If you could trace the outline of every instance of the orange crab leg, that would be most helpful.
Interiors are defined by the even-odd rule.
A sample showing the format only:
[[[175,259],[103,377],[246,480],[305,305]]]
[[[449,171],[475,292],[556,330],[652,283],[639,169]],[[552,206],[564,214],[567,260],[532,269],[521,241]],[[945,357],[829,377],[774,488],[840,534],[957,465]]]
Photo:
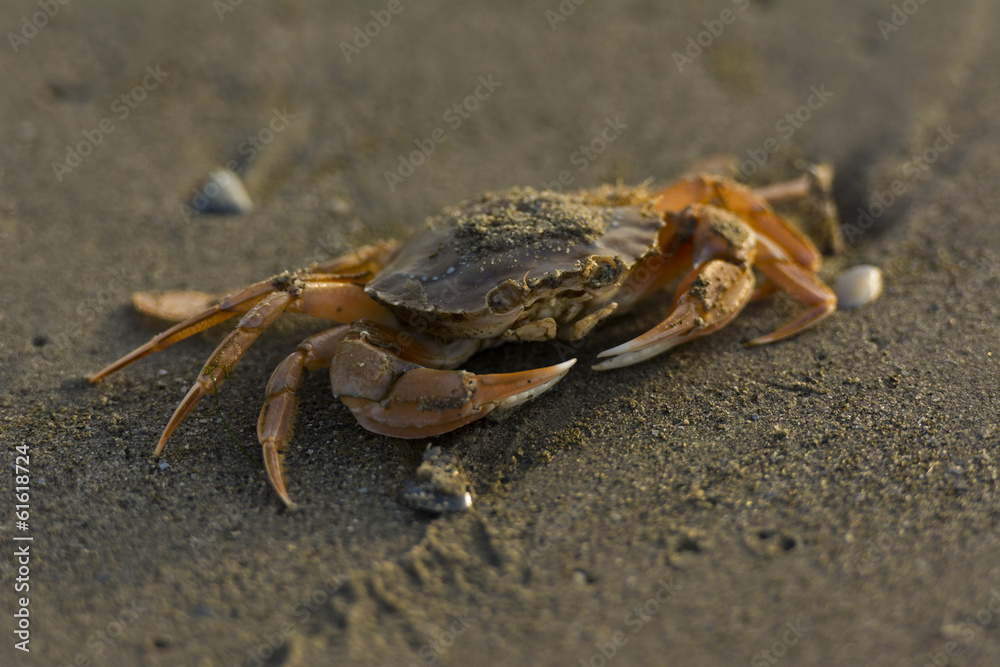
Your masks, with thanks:
[[[154,451],[154,457],[159,456],[169,437],[184,420],[203,395],[216,392],[230,375],[233,369],[246,350],[260,335],[269,326],[282,314],[293,297],[286,292],[275,292],[264,298],[243,317],[237,327],[223,340],[212,354],[193,385],[177,407],[161,435]]]
[[[756,231],[772,239],[785,249],[794,261],[811,271],[818,269],[820,262],[820,255],[810,240],[800,232],[777,216],[764,199],[734,182],[707,176],[699,176],[676,183],[653,195],[658,210],[679,212],[689,205],[697,203],[715,205],[730,211],[744,220]]]
[[[812,326],[836,308],[836,297],[810,270],[794,261],[779,242],[759,232],[741,216],[710,205],[694,204],[675,217],[678,228],[693,228],[692,245],[693,269],[680,283],[670,312],[665,320],[648,332],[628,342],[600,353],[599,357],[609,359],[594,366],[595,370],[606,370],[637,363],[683,343],[717,330],[732,320],[750,300],[769,292],[771,285],[788,293],[797,300],[813,307],[804,314],[770,334],[755,339],[747,344],[758,345],[781,340]],[[757,268],[770,282],[766,287],[756,290],[753,268]]]
[[[305,282],[283,291],[275,291],[262,299],[246,313],[237,326],[219,345],[209,358],[195,383],[179,404],[163,432],[154,451],[154,457],[159,455],[169,437],[206,393],[215,393],[230,375],[249,346],[284,312],[299,312],[331,320],[344,322],[367,316],[386,322],[395,322],[395,318],[389,312],[367,297],[361,287],[349,283],[323,282]]]
[[[217,304],[194,314],[187,313],[193,304],[201,304],[213,297],[202,292],[140,292],[133,295],[133,303],[140,312],[170,320],[179,312],[189,315],[176,325],[159,334],[149,341],[96,373],[87,376],[88,382],[93,383],[154,352],[158,352],[184,339],[249,310],[268,294],[287,287],[296,277],[314,282],[337,281],[347,283],[363,284],[381,267],[398,247],[398,243],[383,243],[376,245],[363,247],[353,253],[328,260],[298,274],[287,274],[259,282],[227,295]],[[385,310],[373,304],[373,308],[357,316],[383,319],[377,312]],[[347,322],[351,318],[339,320]],[[309,296],[314,299],[323,297]]]
[[[399,358],[445,368],[464,361],[481,347],[479,341],[463,340],[447,344],[402,333],[372,321],[361,320],[353,325],[333,328],[308,338],[276,368],[267,385],[266,396],[258,421],[258,437],[263,449],[264,461],[272,486],[287,506],[293,505],[284,482],[280,453],[288,446],[295,407],[295,394],[301,382],[304,370],[314,370],[330,366],[340,343],[348,336],[367,351],[378,349],[377,354],[384,354],[386,349],[392,349]],[[361,372],[358,376],[363,380],[371,374]]]
[[[356,282],[365,282],[387,263],[391,256],[399,248],[399,242],[386,242],[377,245],[365,246],[350,254],[333,258],[317,264],[312,268],[312,272],[344,276],[349,275],[357,275],[362,278]]]
[[[657,292],[689,270],[692,262],[691,258],[692,244],[688,242],[679,245],[673,253],[648,256],[633,270],[615,299],[619,304],[619,313],[623,312]]]
[[[401,334],[389,328],[362,321],[355,324],[339,345],[331,369],[331,384],[335,395],[350,408],[362,426],[376,433],[403,438],[417,438],[444,433],[481,418],[496,408],[509,408],[535,397],[559,381],[576,360],[550,367],[515,373],[484,375],[428,367],[424,365],[458,365],[482,346],[482,341],[460,341],[441,343],[417,334]]]
[[[812,273],[790,260],[768,238],[758,238],[758,257],[754,267],[770,280],[770,284],[785,291],[799,302],[813,307],[802,315],[771,333],[749,341],[747,345],[753,346],[775,342],[787,338],[813,326],[836,309],[837,301],[836,295]]]
[[[231,294],[218,304],[199,313],[155,336],[149,341],[96,373],[87,376],[88,382],[94,383],[130,364],[154,352],[158,352],[184,339],[249,310],[265,296],[275,290],[272,280],[265,280]]]
[[[284,482],[280,453],[288,446],[295,409],[295,393],[300,385],[304,370],[315,370],[329,366],[337,346],[351,327],[345,325],[327,330],[306,339],[275,369],[267,385],[266,396],[258,421],[258,438],[263,448],[263,458],[270,482],[282,501],[288,506],[293,505]]]

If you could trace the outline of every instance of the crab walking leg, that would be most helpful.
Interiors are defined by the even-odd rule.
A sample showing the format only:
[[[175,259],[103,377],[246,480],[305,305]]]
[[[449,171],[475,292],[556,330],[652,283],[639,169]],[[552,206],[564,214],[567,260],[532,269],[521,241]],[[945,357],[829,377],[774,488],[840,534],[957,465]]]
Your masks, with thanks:
[[[671,310],[661,323],[646,333],[628,342],[600,353],[597,357],[610,359],[593,366],[594,370],[608,370],[638,363],[679,345],[722,328],[740,313],[752,296],[755,282],[751,266],[755,255],[756,236],[741,220],[727,211],[710,206],[695,205],[689,207],[679,216],[681,224],[693,222],[693,270],[684,277],[677,289]]]
[[[681,181],[668,187],[654,195],[657,210],[678,212],[692,204],[712,204],[733,212],[759,233],[769,237],[779,244],[795,262],[812,271],[819,269],[820,255],[810,240],[795,228],[778,216],[763,199],[744,187],[733,182],[706,176],[701,176]]]
[[[630,274],[620,291],[614,296],[619,305],[617,313],[623,313],[662,289],[669,283],[688,272],[691,265],[691,243],[682,243],[672,254],[652,255],[644,259]]]
[[[321,273],[343,275],[371,276],[382,267],[399,247],[399,242],[387,242],[370,246],[365,246],[350,254],[326,260],[317,264],[311,269],[312,273]]]
[[[238,314],[247,312],[269,293],[274,292],[275,288],[272,280],[265,280],[231,294],[218,304],[179,323],[154,337],[148,342],[119,359],[98,372],[87,376],[88,382],[94,383],[130,364],[152,353],[165,349],[178,342],[227,320]]]
[[[788,323],[771,333],[747,342],[748,347],[775,342],[787,338],[813,326],[836,310],[837,300],[836,295],[812,273],[791,261],[767,239],[758,239],[761,246],[755,268],[767,278],[774,285],[789,294],[799,302],[813,307],[794,320]]]
[[[88,382],[95,383],[107,376],[154,352],[158,352],[184,339],[249,310],[268,294],[286,288],[299,277],[317,282],[333,280],[355,283],[364,283],[388,260],[398,247],[398,243],[383,243],[376,245],[363,247],[353,253],[328,260],[298,274],[287,273],[254,284],[225,296],[220,303],[190,316],[96,373],[87,376]],[[204,302],[211,295],[195,292],[151,293],[136,293],[132,301],[136,308],[145,314],[172,320],[177,312],[183,312],[194,304]]]
[[[145,315],[157,318],[168,322],[179,323],[194,317],[211,308],[221,300],[218,294],[193,291],[147,291],[132,293],[132,305],[135,310]]]
[[[305,283],[294,274],[286,273],[242,289],[227,296],[219,303],[175,325],[96,373],[87,376],[88,382],[94,383],[152,353],[161,351],[187,338],[251,309],[269,294],[289,290],[305,295],[291,310],[303,312],[334,321],[347,322],[363,317],[389,322],[395,321],[386,310],[365,296],[352,278],[327,274],[307,274]],[[154,311],[144,305],[152,306],[159,300],[168,297],[171,293],[139,293],[139,311],[158,316],[162,314]],[[162,313],[167,319],[171,315]]]
[[[235,330],[224,339],[209,358],[195,382],[175,410],[161,435],[154,452],[154,457],[158,457],[163,449],[169,437],[184,420],[203,395],[216,392],[230,375],[233,369],[246,350],[260,335],[269,326],[284,312],[293,296],[286,292],[276,292],[264,298],[243,317]]]
[[[336,348],[350,327],[346,325],[327,330],[305,339],[274,371],[267,385],[266,395],[258,421],[258,439],[262,446],[264,463],[272,486],[287,507],[293,505],[286,488],[280,454],[287,447],[291,431],[296,402],[295,394],[302,381],[304,370],[315,370],[330,366]]]
[[[326,260],[296,274],[300,278],[316,281],[336,281],[364,284],[379,270],[398,247],[398,243],[384,243],[372,246],[366,246],[351,254]],[[218,295],[195,291],[150,291],[134,293],[132,297],[133,307],[142,314],[173,322],[182,322],[191,318],[204,315],[203,311],[212,310],[215,302],[221,299]],[[235,297],[249,290],[259,291],[261,286],[270,285],[272,289],[278,289],[274,281],[286,279],[287,274],[274,279],[270,279],[239,292],[233,296],[223,296],[222,299],[232,302]]]
[[[159,455],[169,437],[206,393],[214,393],[231,374],[239,360],[252,343],[284,312],[299,312],[335,321],[350,321],[356,318],[367,316],[389,322],[395,322],[394,316],[366,296],[362,288],[352,284],[337,283],[305,282],[285,291],[276,291],[260,300],[242,319],[235,330],[224,339],[208,359],[197,380],[178,406],[164,430],[154,452],[154,457]]]

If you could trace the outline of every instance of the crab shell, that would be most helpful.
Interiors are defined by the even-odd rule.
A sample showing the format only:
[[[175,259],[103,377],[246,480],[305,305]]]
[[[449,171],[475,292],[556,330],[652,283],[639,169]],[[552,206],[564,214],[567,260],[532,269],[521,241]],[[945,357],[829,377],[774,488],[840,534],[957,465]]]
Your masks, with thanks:
[[[655,241],[665,222],[662,212],[653,211],[643,190],[619,188],[571,195],[517,188],[488,194],[447,210],[401,245],[400,250],[366,286],[365,292],[417,330],[442,338],[545,340],[553,338],[578,339],[616,308],[612,301],[640,260],[658,252]]]

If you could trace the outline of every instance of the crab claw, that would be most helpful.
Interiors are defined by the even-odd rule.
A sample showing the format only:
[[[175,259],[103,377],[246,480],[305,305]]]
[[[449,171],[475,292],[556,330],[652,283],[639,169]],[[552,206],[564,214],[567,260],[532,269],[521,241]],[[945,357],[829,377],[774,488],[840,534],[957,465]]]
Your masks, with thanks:
[[[688,278],[681,286],[673,309],[661,323],[646,333],[628,342],[602,352],[597,357],[612,357],[592,367],[596,370],[609,370],[634,364],[652,357],[683,343],[712,332],[724,326],[740,312],[748,301],[754,288],[754,278],[750,268],[719,260],[711,260]]]
[[[449,371],[417,367],[402,373],[381,401],[341,395],[341,399],[351,410],[362,426],[373,432],[394,437],[410,439],[436,435],[447,432],[484,417],[495,409],[511,408],[538,396],[562,379],[577,360],[573,359],[553,366],[514,373],[476,375],[465,371]]]

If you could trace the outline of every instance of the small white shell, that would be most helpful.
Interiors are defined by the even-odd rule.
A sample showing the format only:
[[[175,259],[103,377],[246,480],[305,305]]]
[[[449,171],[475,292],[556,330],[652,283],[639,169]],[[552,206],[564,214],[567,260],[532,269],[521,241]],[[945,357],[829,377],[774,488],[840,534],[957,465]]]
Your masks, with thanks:
[[[849,309],[864,305],[878,298],[882,292],[883,284],[882,273],[879,268],[871,265],[859,265],[843,271],[836,279],[835,290],[838,300],[838,307],[842,309]]]
[[[192,200],[192,206],[197,210],[205,213],[228,214],[241,214],[250,212],[253,208],[253,203],[239,175],[231,170],[223,167],[212,171],[204,184]]]

